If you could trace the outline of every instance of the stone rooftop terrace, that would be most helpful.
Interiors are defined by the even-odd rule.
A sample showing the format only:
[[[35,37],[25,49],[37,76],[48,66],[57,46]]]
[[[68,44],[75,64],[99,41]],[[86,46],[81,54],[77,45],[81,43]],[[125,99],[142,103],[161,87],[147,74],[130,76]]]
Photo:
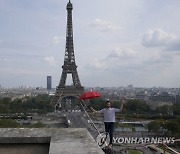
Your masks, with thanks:
[[[104,152],[100,149],[96,143],[96,142],[87,130],[88,129],[82,128],[1,128],[0,131],[0,153],[12,154],[20,154],[22,153],[31,154],[31,151],[35,152],[32,154],[42,154],[40,153],[46,154],[44,153],[51,154],[61,154],[59,153],[66,154],[103,154]],[[30,145],[30,147],[26,148],[27,145]],[[38,145],[41,147],[36,147]],[[9,149],[9,153],[8,152]]]

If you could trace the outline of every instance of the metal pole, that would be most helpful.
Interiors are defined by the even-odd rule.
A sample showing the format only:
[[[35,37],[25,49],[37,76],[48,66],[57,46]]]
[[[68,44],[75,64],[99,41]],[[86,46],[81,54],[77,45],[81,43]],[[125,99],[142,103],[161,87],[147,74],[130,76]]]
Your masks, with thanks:
[[[84,105],[86,104],[82,101],[82,102],[80,100],[80,103],[83,109],[87,116],[90,120],[91,123],[98,133],[99,135],[100,133],[98,129],[94,123],[89,115],[83,105],[84,103]],[[83,104],[81,103],[83,102]],[[89,100],[88,99],[88,101],[89,101]]]
[[[83,107],[86,106],[85,103],[83,102],[83,100],[80,101],[80,103],[85,113],[86,113],[87,116],[90,119],[90,121],[93,126],[96,130],[98,133],[102,137],[102,135],[87,112],[86,109]],[[104,142],[107,147],[108,144],[107,144],[106,139],[105,142]],[[90,101],[88,100],[90,102]],[[83,104],[82,103],[83,102]],[[84,106],[83,105],[84,104]],[[82,101],[82,102],[81,101]]]

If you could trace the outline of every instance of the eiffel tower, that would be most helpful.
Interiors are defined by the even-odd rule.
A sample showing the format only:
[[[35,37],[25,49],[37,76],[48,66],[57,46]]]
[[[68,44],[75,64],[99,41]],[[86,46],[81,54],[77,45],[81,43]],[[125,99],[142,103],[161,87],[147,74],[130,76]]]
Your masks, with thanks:
[[[82,94],[84,91],[84,87],[82,87],[80,81],[77,70],[77,66],[75,62],[74,48],[73,43],[73,35],[72,16],[72,12],[73,6],[70,0],[69,1],[66,8],[67,10],[67,21],[66,40],[66,44],[65,51],[64,64],[62,67],[62,72],[59,84],[56,89],[56,92],[54,97],[51,103],[55,105],[62,105],[60,104],[62,100],[69,97],[73,97],[78,98],[80,94]],[[68,74],[72,75],[72,78],[73,84],[69,86],[65,84],[67,83],[66,82],[67,76]]]

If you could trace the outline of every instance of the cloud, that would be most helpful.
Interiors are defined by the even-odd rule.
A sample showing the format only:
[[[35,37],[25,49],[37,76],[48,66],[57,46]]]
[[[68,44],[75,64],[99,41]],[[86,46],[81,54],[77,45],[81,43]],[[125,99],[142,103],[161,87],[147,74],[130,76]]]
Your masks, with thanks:
[[[116,31],[120,29],[121,28],[115,25],[110,22],[97,18],[95,19],[94,20],[92,23],[91,22],[89,26],[97,28],[104,32]]]
[[[141,63],[140,56],[139,52],[137,52],[129,48],[125,48],[117,47],[111,51],[106,57],[101,59],[97,59],[97,58],[92,60],[91,63],[88,64],[88,68],[102,70],[115,70],[121,68],[126,68],[132,65],[139,65],[140,61]]]
[[[87,66],[87,68],[96,69],[105,69],[106,67],[106,62],[104,60],[100,60],[95,58],[95,59],[92,60],[91,63],[90,62]]]
[[[48,56],[44,58],[44,61],[48,63],[50,65],[55,65],[55,60],[53,56]]]
[[[52,40],[52,43],[56,45],[61,43],[63,39],[64,41],[64,38],[63,37],[55,36],[54,36]]]
[[[124,48],[116,47],[108,56],[108,58],[132,58],[136,56],[137,56],[137,52],[136,52],[133,50],[129,48]]]
[[[130,48],[116,47],[110,53],[105,56],[105,58],[100,59],[97,58],[92,60],[88,65],[88,69],[101,71],[105,71],[110,73],[127,72],[136,73],[140,73],[152,71],[153,72],[157,70],[161,70],[162,69],[170,66],[173,65],[174,61],[174,57],[176,57],[176,55],[169,52],[165,52],[160,50],[154,50],[150,52],[146,52],[138,50],[134,50]]]
[[[142,45],[146,47],[157,47],[159,46],[164,47],[165,50],[180,50],[180,38],[175,35],[171,34],[166,32],[161,29],[153,29],[155,30],[150,30],[146,33],[143,36],[142,41]]]

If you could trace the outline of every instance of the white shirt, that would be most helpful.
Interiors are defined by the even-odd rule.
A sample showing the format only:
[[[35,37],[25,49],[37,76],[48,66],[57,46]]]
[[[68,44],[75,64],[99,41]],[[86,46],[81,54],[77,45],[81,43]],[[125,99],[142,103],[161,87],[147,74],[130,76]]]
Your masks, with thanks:
[[[115,122],[115,112],[120,112],[120,109],[112,108],[105,108],[97,112],[102,113],[103,113],[104,117],[104,122]]]

